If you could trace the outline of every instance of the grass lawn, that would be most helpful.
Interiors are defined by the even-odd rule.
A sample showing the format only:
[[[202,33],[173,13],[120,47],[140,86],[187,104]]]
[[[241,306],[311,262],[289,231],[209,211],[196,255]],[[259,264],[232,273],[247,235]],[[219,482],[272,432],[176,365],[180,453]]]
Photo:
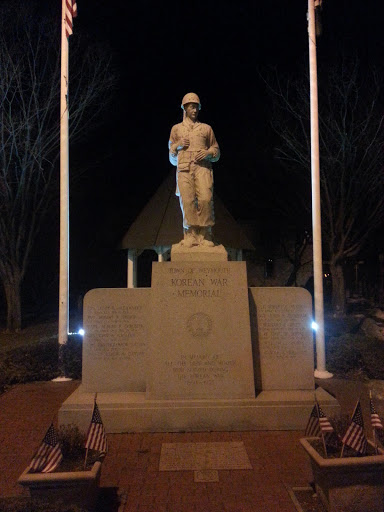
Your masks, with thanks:
[[[58,321],[49,321],[49,322],[34,324],[16,333],[9,333],[4,330],[0,330],[0,358],[4,357],[5,353],[23,346],[35,344],[55,338],[57,341]]]

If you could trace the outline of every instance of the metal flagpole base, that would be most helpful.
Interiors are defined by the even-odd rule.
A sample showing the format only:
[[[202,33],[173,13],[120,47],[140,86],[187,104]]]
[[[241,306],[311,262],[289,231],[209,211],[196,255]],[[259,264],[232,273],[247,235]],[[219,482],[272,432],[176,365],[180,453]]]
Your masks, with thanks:
[[[66,346],[66,339],[64,343],[60,343],[60,339],[59,338],[59,342],[58,363],[58,370],[60,375],[56,378],[51,380],[54,382],[65,382],[70,381],[73,379],[66,376],[64,354],[64,353]]]
[[[315,378],[324,379],[332,378],[333,376],[334,375],[326,370],[320,370],[316,369],[314,372],[314,374]]]

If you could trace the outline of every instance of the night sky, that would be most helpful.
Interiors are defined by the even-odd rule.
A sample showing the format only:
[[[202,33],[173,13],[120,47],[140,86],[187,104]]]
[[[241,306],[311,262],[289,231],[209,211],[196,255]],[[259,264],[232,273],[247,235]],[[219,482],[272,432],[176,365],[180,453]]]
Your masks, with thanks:
[[[110,48],[119,77],[114,103],[105,115],[106,121],[95,137],[89,137],[90,153],[83,151],[84,157],[102,162],[91,181],[99,181],[102,202],[109,202],[116,207],[120,200],[130,201],[132,214],[150,196],[172,167],[168,162],[167,143],[171,126],[181,120],[180,100],[186,92],[198,93],[202,103],[200,120],[212,124],[223,155],[215,168],[216,188],[234,208],[236,216],[246,216],[241,204],[241,186],[234,189],[234,181],[239,183],[245,169],[251,167],[255,173],[270,169],[275,164],[271,159],[271,143],[275,143],[269,127],[269,98],[259,75],[274,67],[281,73],[306,73],[308,69],[307,0],[288,2],[271,0],[263,2],[247,1],[229,2],[205,1],[171,4],[149,1],[134,3],[123,1],[79,0],[75,30],[86,32]],[[319,64],[341,51],[358,54],[362,62],[381,62],[384,46],[381,2],[368,2],[324,0],[322,13],[323,35],[318,41]],[[73,148],[76,158],[78,148]]]
[[[212,125],[221,149],[221,159],[214,167],[216,191],[236,219],[256,219],[268,214],[268,199],[273,193],[274,174],[277,164],[272,155],[276,139],[269,126],[270,109],[269,98],[259,74],[275,67],[280,74],[293,72],[299,74],[308,73],[307,1],[216,1],[208,0],[184,3],[116,0],[78,0],[78,16],[75,21],[74,39],[77,33],[83,33],[105,46],[111,54],[114,66],[119,75],[113,102],[104,114],[103,123],[81,143],[71,148],[71,165],[90,168],[71,191],[71,278],[73,288],[125,285],[118,280],[125,275],[125,257],[119,259],[115,280],[104,269],[115,265],[113,253],[124,233],[163,180],[173,168],[168,160],[167,142],[171,127],[182,119],[181,98],[188,92],[196,92],[200,97],[202,105],[200,120]],[[323,35],[318,39],[318,58],[319,64],[333,57],[343,49],[347,54],[357,54],[364,65],[380,64],[384,53],[384,39],[382,30],[383,10],[381,1],[324,0],[322,12]],[[245,177],[251,174],[257,179],[252,199]],[[52,244],[51,255],[56,254],[57,246]]]

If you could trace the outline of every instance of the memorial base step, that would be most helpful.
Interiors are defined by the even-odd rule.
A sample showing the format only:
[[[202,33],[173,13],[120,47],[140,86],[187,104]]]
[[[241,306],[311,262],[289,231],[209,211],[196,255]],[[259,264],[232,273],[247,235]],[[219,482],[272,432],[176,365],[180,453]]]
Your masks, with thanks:
[[[98,393],[97,401],[107,433],[146,432],[177,432],[275,430],[304,430],[314,403],[314,390],[278,390],[274,391],[262,391],[253,399],[156,400],[148,400],[144,392],[110,393]],[[59,424],[77,424],[82,431],[87,431],[92,415],[95,393],[83,392],[81,385],[62,405],[59,411]],[[315,395],[327,415],[337,414],[340,410],[338,402],[322,388],[318,388]]]

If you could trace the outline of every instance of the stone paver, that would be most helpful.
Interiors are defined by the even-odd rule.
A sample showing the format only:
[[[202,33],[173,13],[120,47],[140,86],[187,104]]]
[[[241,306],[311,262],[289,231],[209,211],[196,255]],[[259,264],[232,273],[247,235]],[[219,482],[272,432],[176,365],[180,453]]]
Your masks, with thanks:
[[[108,434],[109,453],[103,464],[101,486],[118,488],[125,501],[118,512],[296,512],[295,507],[287,491],[285,484],[292,486],[307,486],[311,478],[309,462],[298,441],[304,432],[290,431],[258,431],[250,432],[154,433]],[[30,383],[16,386],[0,396],[0,493],[2,497],[27,495],[17,483],[17,479],[29,462],[52,420],[57,421],[57,412],[61,404],[80,383],[76,381],[62,383],[46,382]],[[193,471],[158,471],[161,447],[163,442],[215,442],[220,441],[243,441],[252,466],[252,470],[219,470],[219,482],[194,482]],[[352,404],[353,400],[345,405],[347,411]],[[331,380],[327,385],[331,389]]]

